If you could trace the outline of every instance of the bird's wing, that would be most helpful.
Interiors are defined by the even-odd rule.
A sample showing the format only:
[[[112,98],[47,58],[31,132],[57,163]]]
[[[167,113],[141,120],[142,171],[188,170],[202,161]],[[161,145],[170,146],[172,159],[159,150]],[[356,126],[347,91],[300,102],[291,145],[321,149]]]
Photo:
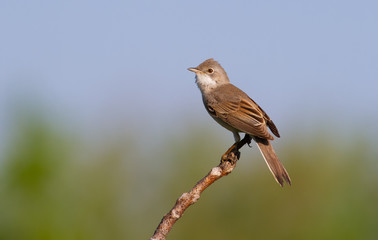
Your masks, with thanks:
[[[205,103],[208,110],[214,117],[218,118],[234,128],[246,133],[263,138],[272,140],[273,138],[268,131],[267,126],[267,120],[265,116],[265,112],[251,99],[243,92],[239,89],[232,85],[231,91],[225,91],[221,89],[214,90],[213,95],[214,96],[212,100]]]

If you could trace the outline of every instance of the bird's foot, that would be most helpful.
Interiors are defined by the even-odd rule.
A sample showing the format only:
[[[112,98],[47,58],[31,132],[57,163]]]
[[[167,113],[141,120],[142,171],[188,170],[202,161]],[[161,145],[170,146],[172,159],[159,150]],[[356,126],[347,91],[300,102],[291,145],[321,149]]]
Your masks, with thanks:
[[[223,154],[221,158],[221,162],[223,162],[227,161],[230,157],[229,158],[230,153],[234,153],[239,159],[240,153],[237,148],[236,148],[239,142],[237,142],[235,143]]]

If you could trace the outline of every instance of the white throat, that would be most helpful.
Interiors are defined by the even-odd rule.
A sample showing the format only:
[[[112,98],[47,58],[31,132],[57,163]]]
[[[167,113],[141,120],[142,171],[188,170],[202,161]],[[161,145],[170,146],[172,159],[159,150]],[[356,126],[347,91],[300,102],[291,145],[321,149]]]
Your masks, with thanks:
[[[196,82],[198,86],[202,93],[203,92],[207,92],[215,88],[217,85],[216,81],[214,80],[206,74],[204,74],[198,73],[200,74],[196,74]]]

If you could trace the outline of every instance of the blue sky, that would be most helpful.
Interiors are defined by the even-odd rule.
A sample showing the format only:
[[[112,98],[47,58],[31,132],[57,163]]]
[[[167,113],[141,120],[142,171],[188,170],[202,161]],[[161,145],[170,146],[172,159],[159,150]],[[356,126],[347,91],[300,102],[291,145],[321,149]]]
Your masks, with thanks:
[[[378,1],[160,1],[3,1],[0,5],[0,106],[1,128],[6,129],[11,125],[14,106],[34,104],[39,105],[46,113],[63,122],[91,129],[112,125],[130,127],[149,132],[168,126],[179,126],[178,120],[203,122],[211,126],[215,125],[203,108],[199,91],[194,83],[194,73],[185,70],[212,56],[222,64],[234,84],[241,88],[263,107],[279,126],[312,125],[319,121],[323,124],[327,122],[374,127],[378,116]]]

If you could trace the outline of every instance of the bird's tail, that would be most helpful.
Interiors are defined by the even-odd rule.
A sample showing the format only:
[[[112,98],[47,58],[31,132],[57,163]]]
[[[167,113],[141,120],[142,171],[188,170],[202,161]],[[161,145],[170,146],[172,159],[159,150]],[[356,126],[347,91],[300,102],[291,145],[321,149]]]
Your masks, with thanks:
[[[254,138],[270,170],[278,183],[279,183],[282,187],[285,181],[289,184],[291,185],[291,181],[289,175],[277,156],[269,140],[256,137],[254,137]]]

